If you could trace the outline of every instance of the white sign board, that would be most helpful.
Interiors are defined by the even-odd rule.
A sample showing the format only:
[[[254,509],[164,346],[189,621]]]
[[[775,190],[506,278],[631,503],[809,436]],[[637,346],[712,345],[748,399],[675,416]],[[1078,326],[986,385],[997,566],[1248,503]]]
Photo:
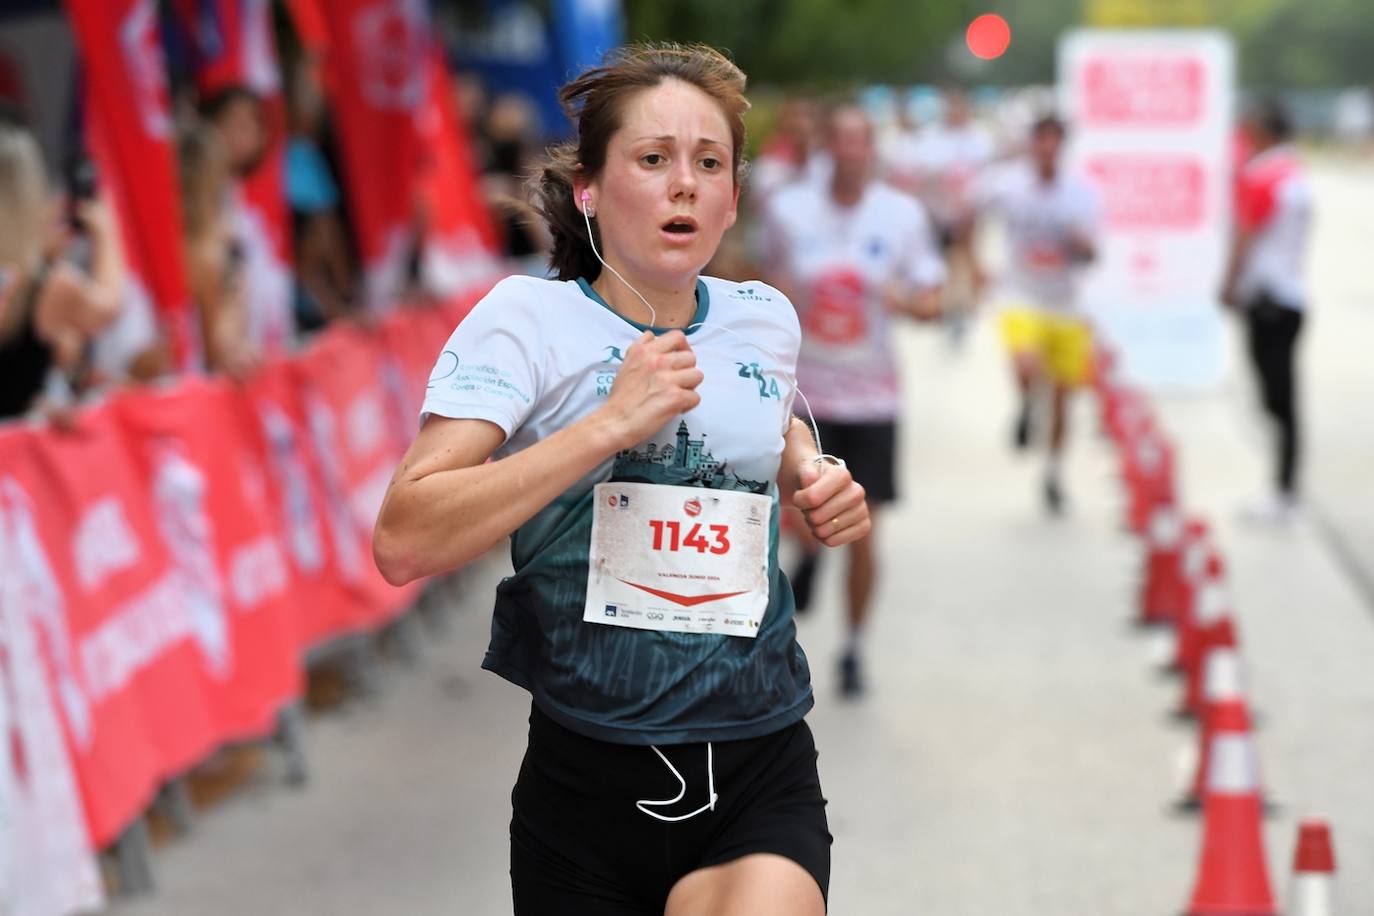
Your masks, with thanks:
[[[1202,388],[1218,383],[1225,369],[1221,316],[1217,298],[1228,252],[1231,209],[1234,61],[1232,43],[1224,33],[1211,31],[1082,31],[1067,33],[1058,48],[1060,106],[1069,123],[1068,165],[1098,183],[1105,210],[1097,262],[1085,278],[1081,301],[1101,333],[1119,349],[1128,379],[1155,388]]]

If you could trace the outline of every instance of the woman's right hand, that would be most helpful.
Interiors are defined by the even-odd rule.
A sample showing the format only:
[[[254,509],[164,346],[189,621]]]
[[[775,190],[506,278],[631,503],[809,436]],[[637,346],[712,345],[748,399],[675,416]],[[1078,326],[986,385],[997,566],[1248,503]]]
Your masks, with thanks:
[[[650,437],[677,415],[690,411],[700,403],[700,396],[696,391],[704,376],[696,364],[696,358],[683,331],[674,330],[658,337],[647,330],[626,350],[623,362],[605,403],[599,410],[609,427],[617,451],[633,447]]]

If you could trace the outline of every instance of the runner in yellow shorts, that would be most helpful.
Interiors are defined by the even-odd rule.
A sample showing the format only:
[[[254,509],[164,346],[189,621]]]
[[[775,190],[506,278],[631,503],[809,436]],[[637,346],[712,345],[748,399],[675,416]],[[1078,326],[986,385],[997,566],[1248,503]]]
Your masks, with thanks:
[[[1088,380],[1092,359],[1092,333],[1078,309],[1077,289],[1082,268],[1096,257],[1095,241],[1100,208],[1095,189],[1084,178],[1065,172],[1058,163],[1066,129],[1058,119],[1049,116],[1034,124],[1027,158],[989,175],[974,195],[979,216],[996,211],[1005,223],[1008,249],[1006,274],[1002,281],[1004,308],[1000,319],[1002,335],[1012,355],[1020,402],[1014,429],[1014,445],[1025,450],[1030,444],[1037,399],[1049,395],[1048,458],[1043,493],[1048,510],[1061,513],[1064,501],[1060,464],[1067,432],[1068,400],[1072,391]]]
[[[1091,371],[1093,347],[1091,329],[1086,322],[1074,315],[1066,315],[1022,304],[1010,304],[1002,310],[999,323],[1003,341],[1015,360],[1035,360],[1045,378],[1059,386],[1075,388],[1087,383]]]

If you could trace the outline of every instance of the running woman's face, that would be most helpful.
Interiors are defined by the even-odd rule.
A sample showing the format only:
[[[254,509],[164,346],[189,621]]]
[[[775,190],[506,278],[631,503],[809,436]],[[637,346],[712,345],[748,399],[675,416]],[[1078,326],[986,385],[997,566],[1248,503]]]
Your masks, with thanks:
[[[725,115],[714,99],[696,87],[674,79],[637,94],[625,104],[621,126],[608,143],[605,165],[600,175],[588,185],[607,261],[620,270],[663,289],[691,283],[715,253],[724,231],[735,223],[738,191],[733,178],[731,129]]]

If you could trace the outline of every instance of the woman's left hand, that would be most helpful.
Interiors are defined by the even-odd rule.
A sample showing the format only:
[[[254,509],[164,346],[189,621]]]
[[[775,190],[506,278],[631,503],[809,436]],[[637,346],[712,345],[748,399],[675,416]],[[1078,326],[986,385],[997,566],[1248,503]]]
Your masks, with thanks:
[[[802,513],[808,527],[816,538],[828,547],[836,547],[862,539],[871,532],[871,521],[863,487],[854,480],[849,470],[845,467],[807,460],[801,463],[798,471],[799,487],[793,496],[793,503]]]

